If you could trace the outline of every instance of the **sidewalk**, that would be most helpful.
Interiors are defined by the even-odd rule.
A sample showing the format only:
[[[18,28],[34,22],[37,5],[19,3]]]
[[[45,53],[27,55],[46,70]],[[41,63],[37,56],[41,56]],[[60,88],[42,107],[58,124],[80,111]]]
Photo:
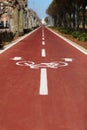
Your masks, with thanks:
[[[14,40],[8,44],[3,47],[3,49],[0,49],[0,54],[4,52],[19,42],[25,38],[30,35],[38,29],[39,28],[36,29],[25,35],[18,38],[19,39]]]

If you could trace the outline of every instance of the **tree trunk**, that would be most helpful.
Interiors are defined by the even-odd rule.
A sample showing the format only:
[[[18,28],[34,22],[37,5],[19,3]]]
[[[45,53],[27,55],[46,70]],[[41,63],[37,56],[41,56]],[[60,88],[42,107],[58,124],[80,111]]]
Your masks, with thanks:
[[[77,4],[76,6],[76,27],[78,31],[79,29],[79,9]]]
[[[75,29],[76,27],[75,16],[75,9],[74,7],[73,16],[73,22],[72,20],[73,24],[73,28]]]
[[[83,5],[83,21],[82,19],[83,30],[85,30],[85,11],[86,13],[85,9],[85,5]]]

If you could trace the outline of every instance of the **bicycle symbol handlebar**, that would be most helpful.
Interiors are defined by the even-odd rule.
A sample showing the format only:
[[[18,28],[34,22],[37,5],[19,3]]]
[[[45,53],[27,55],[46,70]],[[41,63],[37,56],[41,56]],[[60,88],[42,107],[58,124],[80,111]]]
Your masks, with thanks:
[[[68,63],[67,62],[57,61],[46,63],[35,64],[35,62],[31,61],[20,61],[16,63],[16,65],[21,66],[27,66],[31,68],[32,69],[44,68],[45,67],[52,68],[56,68],[54,69],[61,67],[68,66]]]

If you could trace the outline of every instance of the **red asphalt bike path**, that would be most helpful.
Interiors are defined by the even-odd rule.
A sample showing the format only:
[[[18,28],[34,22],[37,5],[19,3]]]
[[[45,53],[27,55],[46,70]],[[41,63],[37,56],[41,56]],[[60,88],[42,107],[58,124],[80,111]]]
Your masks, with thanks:
[[[86,124],[87,116],[87,108],[86,104],[87,96],[87,59],[86,61],[87,56],[75,48],[73,47],[63,40],[44,27],[40,27],[39,29],[21,41],[17,44],[6,51],[0,55],[0,130],[87,130],[87,122]],[[40,78],[42,68],[46,68],[47,74],[47,79],[48,95],[40,95],[39,91],[40,89]],[[33,62],[35,65],[39,64],[39,67],[37,69],[33,68],[32,69],[33,65],[28,65]],[[44,48],[45,52],[45,57],[41,53]],[[45,67],[40,66],[45,62]],[[60,66],[55,67],[55,63]],[[64,63],[68,64],[65,66],[62,64]],[[28,64],[25,64],[25,60],[26,62]],[[52,65],[54,61],[54,66]],[[41,43],[44,42],[44,45]]]

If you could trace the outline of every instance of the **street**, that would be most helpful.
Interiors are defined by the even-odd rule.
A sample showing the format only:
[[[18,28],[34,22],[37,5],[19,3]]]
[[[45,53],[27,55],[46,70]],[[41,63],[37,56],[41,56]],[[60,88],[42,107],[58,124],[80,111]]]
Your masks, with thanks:
[[[87,91],[87,55],[82,52],[71,45],[53,33],[46,27],[42,26],[22,40],[7,50],[0,54],[0,130],[87,130]]]

